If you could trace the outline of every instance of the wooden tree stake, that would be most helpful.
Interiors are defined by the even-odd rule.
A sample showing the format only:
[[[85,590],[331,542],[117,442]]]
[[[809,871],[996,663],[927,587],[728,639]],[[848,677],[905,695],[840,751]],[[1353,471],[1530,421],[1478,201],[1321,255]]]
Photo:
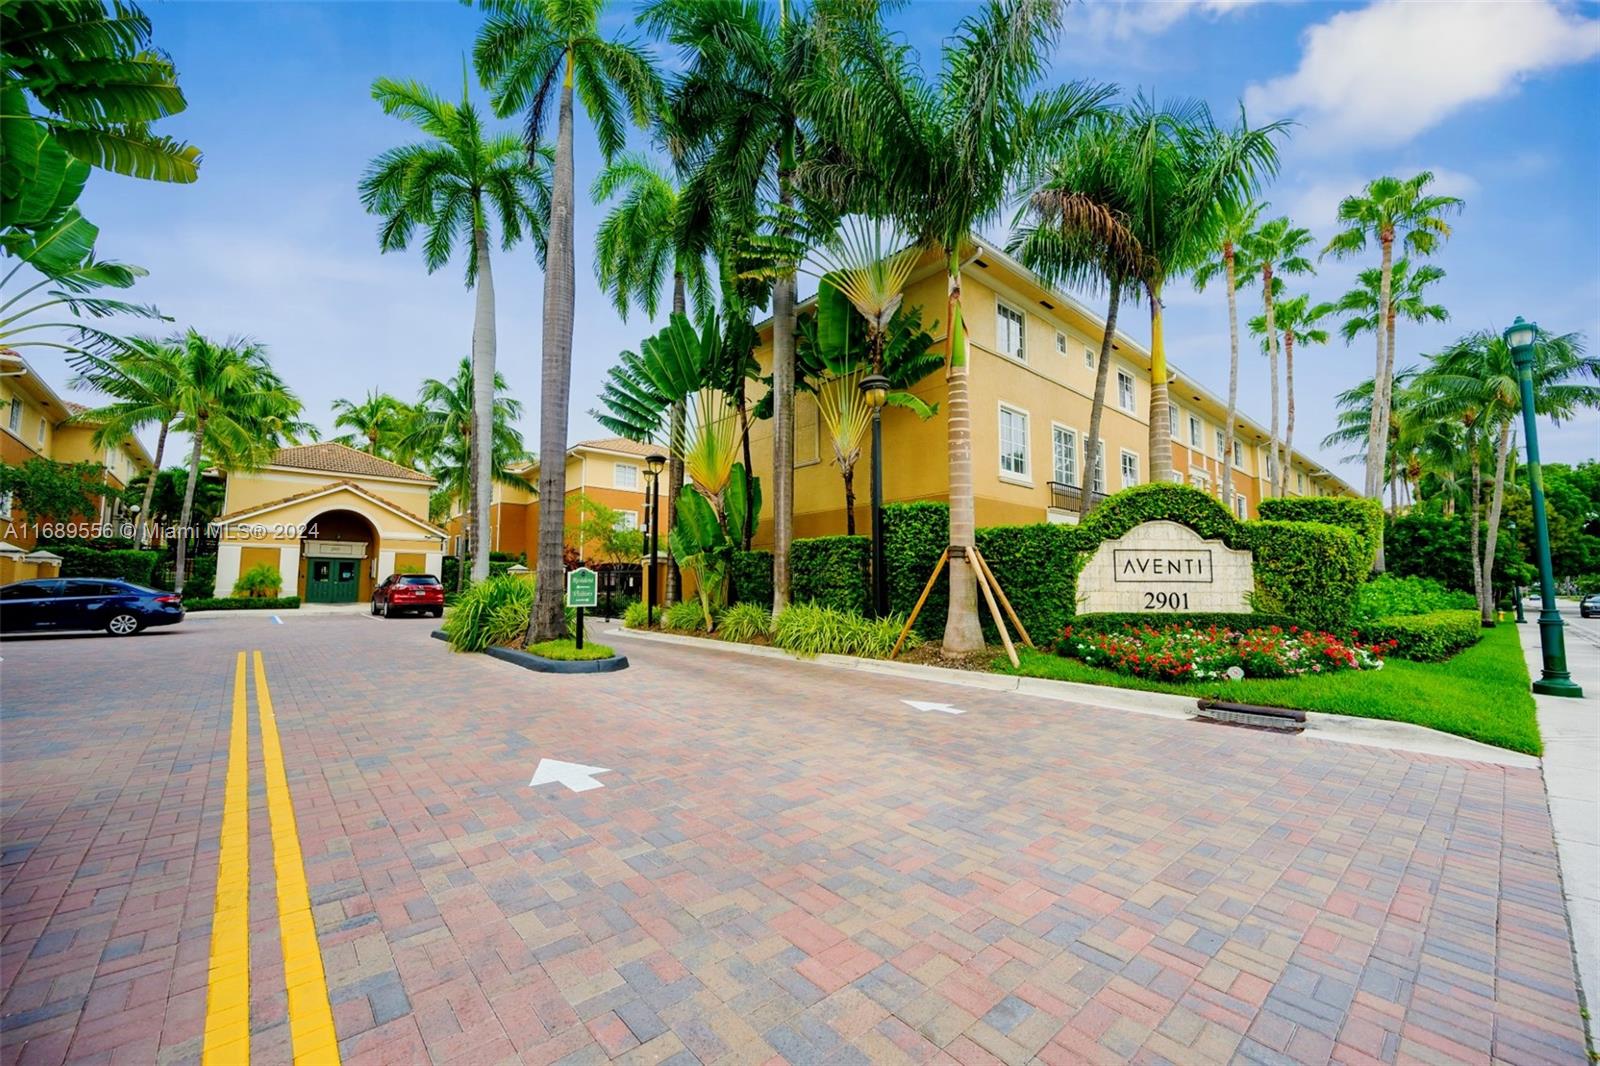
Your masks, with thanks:
[[[984,567],[980,564],[974,567],[977,582],[984,595],[1010,661],[1014,667],[1019,667],[1020,663],[1003,618],[990,585],[990,579],[986,576]],[[966,552],[975,557],[977,554],[974,548],[966,548]]]
[[[987,577],[1007,615],[1018,630],[1023,642],[1032,649],[1037,649],[1023,624],[1011,604],[1003,589],[980,552],[974,547],[971,551],[983,572]]]
[[[913,609],[892,650],[889,659],[893,660],[897,655],[906,637],[915,623],[918,616],[935,583],[942,571],[948,559],[949,550],[948,546],[941,554],[934,569]]]

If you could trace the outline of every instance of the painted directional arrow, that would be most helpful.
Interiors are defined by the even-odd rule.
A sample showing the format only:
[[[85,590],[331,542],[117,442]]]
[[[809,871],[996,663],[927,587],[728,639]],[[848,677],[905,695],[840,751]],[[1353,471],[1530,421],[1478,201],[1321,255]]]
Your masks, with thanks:
[[[603,783],[595,780],[593,775],[611,772],[611,769],[549,759],[540,759],[529,785],[531,787],[554,783],[562,784],[573,792],[581,792],[604,787]]]
[[[965,713],[962,709],[957,708],[945,703],[928,702],[913,700],[903,700],[903,702],[920,711],[936,711],[948,714],[957,715]]]

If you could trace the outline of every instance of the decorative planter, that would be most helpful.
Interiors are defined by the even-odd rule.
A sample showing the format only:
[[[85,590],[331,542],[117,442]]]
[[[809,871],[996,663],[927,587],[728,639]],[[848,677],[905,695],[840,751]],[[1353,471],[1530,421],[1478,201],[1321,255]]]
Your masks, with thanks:
[[[629,665],[627,658],[621,655],[615,655],[609,658],[589,660],[554,660],[520,650],[493,646],[485,651],[490,656],[532,671],[560,674],[586,674],[612,672],[626,669]],[[443,630],[435,630],[430,634],[433,638],[449,642]]]

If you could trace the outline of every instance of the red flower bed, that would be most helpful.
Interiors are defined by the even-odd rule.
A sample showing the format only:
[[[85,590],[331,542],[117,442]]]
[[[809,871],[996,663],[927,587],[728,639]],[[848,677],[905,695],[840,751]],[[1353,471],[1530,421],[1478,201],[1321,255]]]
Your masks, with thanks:
[[[1075,633],[1071,626],[1066,627],[1058,649],[1061,654],[1126,674],[1171,681],[1214,680],[1225,678],[1279,678],[1353,670],[1381,669],[1384,655],[1395,643],[1362,644],[1354,632],[1347,640],[1329,633],[1290,626],[1287,630],[1277,626],[1242,629],[1213,625],[1204,628],[1181,624],[1169,624],[1158,627],[1126,625],[1118,632]]]

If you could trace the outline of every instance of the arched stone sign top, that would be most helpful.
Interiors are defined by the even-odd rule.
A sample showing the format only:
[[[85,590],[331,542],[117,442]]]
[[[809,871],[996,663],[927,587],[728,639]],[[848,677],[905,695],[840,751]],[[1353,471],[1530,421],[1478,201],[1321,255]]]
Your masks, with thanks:
[[[1251,611],[1250,597],[1255,587],[1252,552],[1231,548],[1218,539],[1206,539],[1186,525],[1170,520],[1153,520],[1135,526],[1119,537],[1102,541],[1082,569],[1077,580],[1078,613],[1122,612],[1172,614],[1199,612],[1246,613]]]

